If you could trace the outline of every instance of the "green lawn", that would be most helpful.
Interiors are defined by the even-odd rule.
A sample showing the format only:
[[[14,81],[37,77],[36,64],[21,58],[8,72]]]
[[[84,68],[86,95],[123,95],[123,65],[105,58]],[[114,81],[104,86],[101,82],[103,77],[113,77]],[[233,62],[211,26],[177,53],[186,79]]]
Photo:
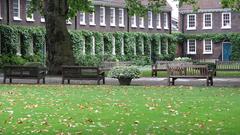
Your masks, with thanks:
[[[126,87],[114,86],[73,85],[69,86],[57,85],[0,85],[0,134],[42,134],[61,134],[59,133],[83,134],[172,134],[240,134],[240,88],[202,87],[157,87],[135,86]]]

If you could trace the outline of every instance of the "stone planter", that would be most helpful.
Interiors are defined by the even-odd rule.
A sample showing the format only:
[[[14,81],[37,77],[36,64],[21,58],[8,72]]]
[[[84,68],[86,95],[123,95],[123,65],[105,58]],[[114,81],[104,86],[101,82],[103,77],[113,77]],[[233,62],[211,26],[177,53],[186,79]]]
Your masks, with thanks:
[[[121,86],[122,85],[130,85],[131,83],[132,78],[118,78],[118,80]]]

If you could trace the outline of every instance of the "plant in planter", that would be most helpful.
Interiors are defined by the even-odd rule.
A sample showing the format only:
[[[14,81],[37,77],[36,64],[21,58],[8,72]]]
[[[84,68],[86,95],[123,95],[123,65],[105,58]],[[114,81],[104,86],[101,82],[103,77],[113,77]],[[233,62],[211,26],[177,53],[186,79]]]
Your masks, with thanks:
[[[141,73],[140,74],[140,70],[136,67],[132,66],[118,66],[120,67],[115,67],[111,70],[110,71],[108,75],[109,77],[118,79],[121,86],[122,85],[129,85],[131,84],[131,80],[135,78],[139,78]]]

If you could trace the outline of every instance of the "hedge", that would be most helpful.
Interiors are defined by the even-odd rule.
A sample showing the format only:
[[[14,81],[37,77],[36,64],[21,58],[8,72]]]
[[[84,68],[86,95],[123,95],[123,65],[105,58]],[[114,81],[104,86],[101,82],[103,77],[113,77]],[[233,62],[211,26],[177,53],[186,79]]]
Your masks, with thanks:
[[[152,34],[133,32],[115,32],[111,33],[105,32],[96,32],[81,30],[83,31],[75,30],[68,31],[73,42],[73,52],[76,62],[82,65],[95,65],[100,62],[106,60],[132,61],[138,63],[145,64],[149,64],[153,61],[158,59],[165,60],[165,59],[170,60],[174,59],[176,50],[175,48],[176,46],[177,38],[172,35],[166,34]],[[30,27],[18,26],[0,25],[1,41],[1,55],[7,57],[20,57],[26,61],[30,61],[25,57],[36,57],[35,61],[40,61],[44,64],[46,57],[45,36],[46,34],[45,29],[41,27]],[[159,52],[159,46],[163,50]],[[142,58],[145,62],[140,62]],[[168,41],[168,48],[166,44]],[[158,45],[161,44],[161,47]]]

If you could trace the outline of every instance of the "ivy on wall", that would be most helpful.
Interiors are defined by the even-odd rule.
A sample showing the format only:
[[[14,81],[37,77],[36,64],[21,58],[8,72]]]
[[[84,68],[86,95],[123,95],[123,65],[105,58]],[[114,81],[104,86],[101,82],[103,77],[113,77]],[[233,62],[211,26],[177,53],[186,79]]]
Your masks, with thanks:
[[[69,31],[71,39],[73,43],[73,53],[77,63],[84,65],[97,65],[95,64],[106,60],[133,61],[137,61],[140,63],[145,60],[144,64],[150,64],[152,58],[151,55],[156,54],[155,59],[165,59],[166,55],[162,56],[159,55],[159,41],[163,42],[163,39],[167,39],[169,42],[168,50],[169,54],[175,54],[175,45],[176,41],[173,36],[166,34],[153,34],[130,32],[117,32],[109,33],[86,31],[71,30]],[[38,61],[45,62],[46,56],[45,37],[46,33],[44,28],[36,27],[10,26],[6,25],[0,25],[1,41],[1,55],[9,55],[16,56],[18,47],[21,47],[21,51],[22,57],[30,61],[33,59]],[[116,55],[113,55],[114,47],[115,49]],[[164,49],[164,43],[160,47]],[[31,58],[27,58],[31,56],[38,59]],[[113,39],[115,39],[115,43],[114,45]],[[174,55],[170,58],[173,59]],[[17,41],[20,39],[20,42]]]

